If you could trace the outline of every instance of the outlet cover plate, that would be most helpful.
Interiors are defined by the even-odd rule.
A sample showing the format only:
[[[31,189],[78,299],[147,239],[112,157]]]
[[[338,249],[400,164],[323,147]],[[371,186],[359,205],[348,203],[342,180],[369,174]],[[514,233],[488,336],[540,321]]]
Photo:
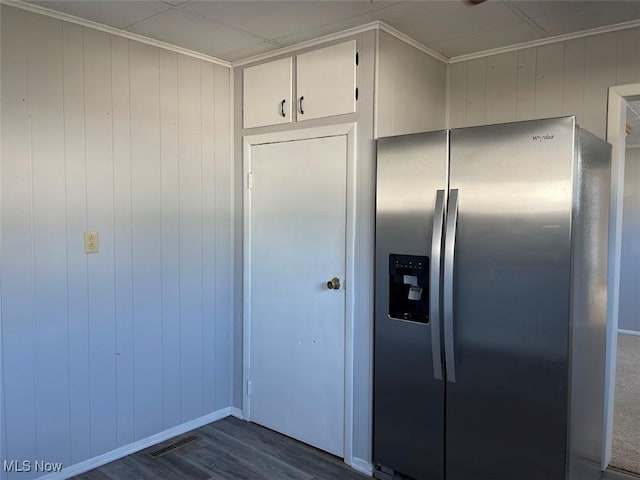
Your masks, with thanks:
[[[99,249],[99,240],[97,231],[86,231],[84,235],[85,245],[85,253],[98,253]]]

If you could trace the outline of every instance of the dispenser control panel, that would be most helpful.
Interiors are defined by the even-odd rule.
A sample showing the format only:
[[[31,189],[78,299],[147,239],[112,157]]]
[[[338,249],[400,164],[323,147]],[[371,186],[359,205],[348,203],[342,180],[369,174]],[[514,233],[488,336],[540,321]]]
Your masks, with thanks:
[[[389,254],[389,318],[424,323],[429,323],[429,258],[424,256]]]

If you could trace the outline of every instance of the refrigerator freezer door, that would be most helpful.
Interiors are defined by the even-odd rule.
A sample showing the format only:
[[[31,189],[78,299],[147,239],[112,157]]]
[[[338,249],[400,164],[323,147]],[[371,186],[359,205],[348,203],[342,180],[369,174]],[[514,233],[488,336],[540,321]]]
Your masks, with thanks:
[[[455,334],[455,383],[446,383],[446,480],[563,479],[565,474],[566,432],[567,425],[569,317],[571,249],[572,173],[574,161],[574,117],[452,130],[451,135],[450,188],[459,191],[453,274],[453,326]]]
[[[435,218],[437,190],[446,190],[447,176],[447,131],[381,139],[378,142],[377,187],[374,361],[374,462],[378,465],[417,479],[443,479],[444,449],[444,381],[436,378],[436,372],[440,360],[435,362],[432,347],[432,331],[439,337],[440,318],[433,318],[433,309],[429,308],[430,315],[426,322],[416,321],[410,311],[405,318],[394,308],[390,316],[389,295],[401,292],[407,296],[403,300],[410,303],[429,295],[429,305],[440,300],[431,298],[429,286],[439,282],[439,268],[431,268],[432,238],[442,239],[441,235],[433,235],[433,224],[442,225],[442,209]],[[423,267],[427,268],[429,285],[420,285]]]

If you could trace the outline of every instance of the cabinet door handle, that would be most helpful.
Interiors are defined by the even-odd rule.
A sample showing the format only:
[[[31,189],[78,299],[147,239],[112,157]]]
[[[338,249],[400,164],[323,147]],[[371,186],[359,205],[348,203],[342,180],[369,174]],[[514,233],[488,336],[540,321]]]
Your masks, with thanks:
[[[282,117],[286,117],[285,110],[284,111],[285,101],[287,100],[283,99],[280,104],[280,114]]]
[[[304,96],[300,96],[299,101],[299,112],[302,116],[304,114],[303,105]]]

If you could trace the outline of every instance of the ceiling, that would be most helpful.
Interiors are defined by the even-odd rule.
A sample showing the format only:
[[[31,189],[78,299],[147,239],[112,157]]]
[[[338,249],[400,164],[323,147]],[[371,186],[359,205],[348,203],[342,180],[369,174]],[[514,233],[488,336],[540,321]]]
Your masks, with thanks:
[[[492,0],[476,5],[464,0],[428,1],[326,0],[260,1],[145,0],[29,0],[34,4],[148,37],[229,61],[235,61],[374,21],[382,21],[448,58],[511,45],[640,19],[640,0],[610,1],[549,0],[545,1],[513,0]]]

